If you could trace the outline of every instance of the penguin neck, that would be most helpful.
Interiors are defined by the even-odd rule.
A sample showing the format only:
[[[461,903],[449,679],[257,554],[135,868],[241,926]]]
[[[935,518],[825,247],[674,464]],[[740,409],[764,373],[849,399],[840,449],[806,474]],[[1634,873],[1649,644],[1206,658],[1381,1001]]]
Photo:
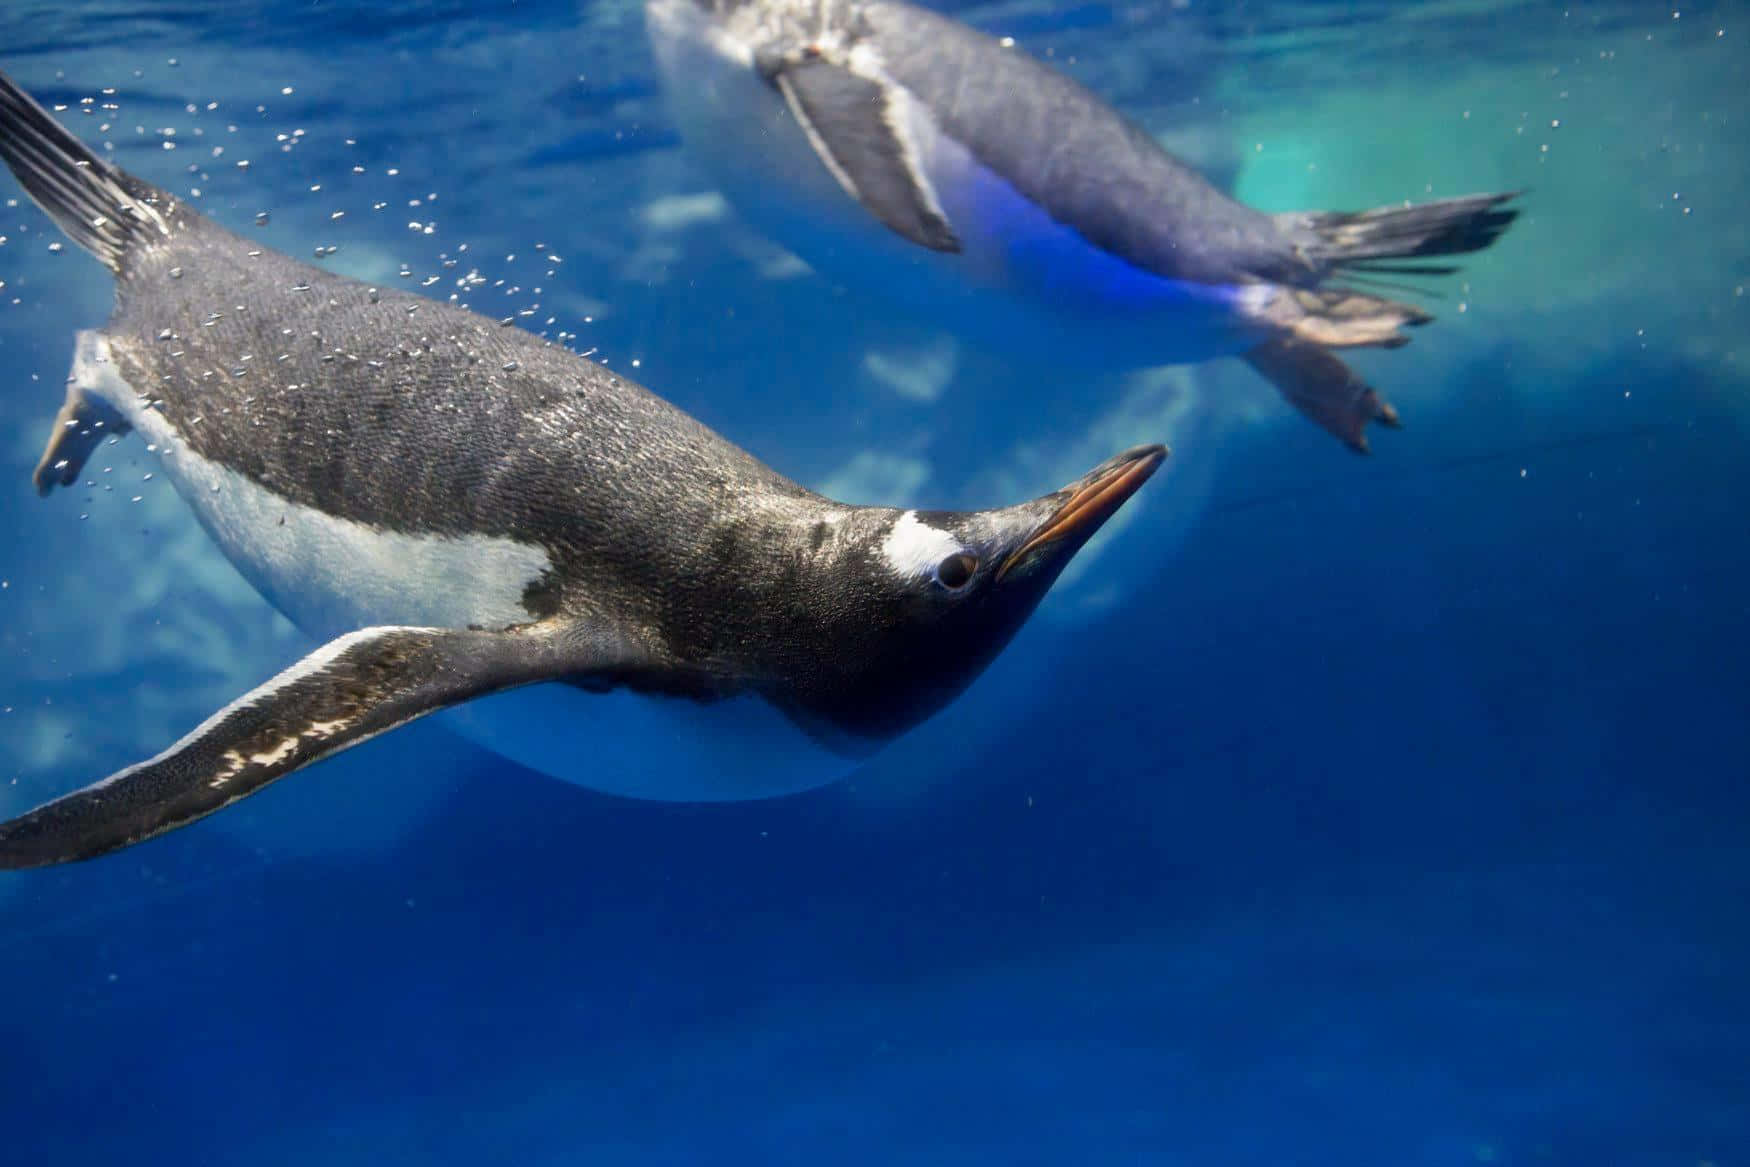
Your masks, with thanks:
[[[843,613],[844,570],[866,543],[862,508],[849,507],[800,489],[732,501],[694,552],[665,572],[661,586],[651,589],[661,596],[666,637],[676,658],[749,680],[762,689],[787,676],[792,662],[833,650],[834,622]]]
[[[750,662],[760,692],[819,743],[844,756],[866,756],[920,719],[909,712],[914,705],[910,675],[881,666],[871,678],[867,665],[892,658],[893,636],[906,637],[914,601],[895,577],[884,544],[902,513],[891,508],[847,506],[816,496],[805,504],[786,506],[743,529],[763,570],[746,572],[741,581],[749,622],[740,629],[746,644],[757,645],[758,662]]]

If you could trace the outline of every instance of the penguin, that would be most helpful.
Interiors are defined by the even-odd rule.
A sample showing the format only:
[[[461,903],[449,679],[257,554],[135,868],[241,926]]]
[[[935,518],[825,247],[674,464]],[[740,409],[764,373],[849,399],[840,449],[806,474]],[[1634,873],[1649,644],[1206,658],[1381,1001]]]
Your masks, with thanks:
[[[1398,426],[1398,412],[1335,354],[1346,347],[1399,347],[1431,314],[1365,290],[1381,276],[1449,275],[1456,267],[1426,260],[1482,250],[1516,218],[1515,193],[1486,193],[1362,211],[1261,212],[1231,199],[1086,88],[1013,46],[903,0],[646,0],[646,26],[682,140],[731,203],[752,225],[840,284],[879,288],[917,314],[1005,352],[1116,369],[1243,357],[1300,411],[1356,452],[1368,452],[1368,423]]]
[[[802,488],[633,381],[524,331],[446,303],[368,285],[304,264],[242,238],[92,151],[11,81],[0,76],[0,157],[56,225],[115,274],[116,307],[104,328],[79,332],[65,398],[34,476],[40,493],[75,485],[99,440],[135,432],[147,441],[200,521],[242,576],[323,647],[218,711],[161,753],[0,825],[0,869],[93,858],[191,822],[312,763],[437,710],[469,713],[462,726],[501,754],[589,787],[646,798],[735,800],[768,796],[827,783],[954,700],[1015,635],[1070,559],[1162,464],[1162,445],[1122,452],[1061,489],[1016,505],[970,512],[845,505]]]

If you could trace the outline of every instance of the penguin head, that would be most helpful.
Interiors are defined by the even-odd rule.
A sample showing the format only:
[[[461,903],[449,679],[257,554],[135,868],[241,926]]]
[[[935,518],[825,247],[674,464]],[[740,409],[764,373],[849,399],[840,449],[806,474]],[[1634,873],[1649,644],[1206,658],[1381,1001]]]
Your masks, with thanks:
[[[816,683],[800,712],[855,739],[878,743],[909,729],[945,707],[982,672],[1022,626],[1070,560],[1155,471],[1168,453],[1162,445],[1137,447],[1108,460],[1058,491],[1014,506],[982,511],[897,511],[873,508],[859,513],[861,556],[859,571],[834,573],[843,591],[827,606],[838,626],[826,640],[837,650],[813,670]]]

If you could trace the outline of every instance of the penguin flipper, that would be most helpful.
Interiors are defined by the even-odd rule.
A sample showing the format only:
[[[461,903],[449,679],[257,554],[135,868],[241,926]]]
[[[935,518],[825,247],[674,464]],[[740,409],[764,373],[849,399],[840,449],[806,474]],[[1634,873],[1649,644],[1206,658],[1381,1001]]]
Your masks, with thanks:
[[[1244,358],[1296,408],[1358,453],[1370,452],[1365,430],[1368,423],[1375,421],[1396,429],[1400,424],[1397,411],[1345,363],[1319,344],[1284,336],[1263,343],[1246,353]]]
[[[163,753],[0,825],[0,869],[20,869],[91,858],[177,828],[220,809],[301,768],[436,710],[487,694],[543,680],[612,672],[627,665],[633,656],[615,637],[593,638],[568,625],[547,622],[500,631],[386,626],[363,629],[336,639],[215,714]]]
[[[961,246],[906,134],[902,113],[890,86],[823,58],[812,58],[778,65],[769,74],[813,148],[840,186],[886,226],[920,246],[936,251],[958,252]]]

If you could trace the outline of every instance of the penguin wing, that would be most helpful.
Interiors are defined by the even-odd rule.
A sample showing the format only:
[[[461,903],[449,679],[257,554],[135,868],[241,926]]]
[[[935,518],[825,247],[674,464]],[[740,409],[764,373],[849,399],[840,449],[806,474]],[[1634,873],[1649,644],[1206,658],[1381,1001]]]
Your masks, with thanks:
[[[436,710],[491,693],[547,679],[609,674],[636,661],[637,654],[616,637],[593,637],[573,626],[548,622],[499,631],[388,626],[363,629],[336,639],[212,716],[165,752],[0,825],[0,869],[17,869],[91,858],[169,831],[220,809],[301,768]]]
[[[961,244],[941,207],[905,128],[901,95],[886,78],[867,76],[827,59],[815,57],[777,65],[769,74],[813,148],[840,186],[881,222],[910,241],[935,251],[958,252]]]

